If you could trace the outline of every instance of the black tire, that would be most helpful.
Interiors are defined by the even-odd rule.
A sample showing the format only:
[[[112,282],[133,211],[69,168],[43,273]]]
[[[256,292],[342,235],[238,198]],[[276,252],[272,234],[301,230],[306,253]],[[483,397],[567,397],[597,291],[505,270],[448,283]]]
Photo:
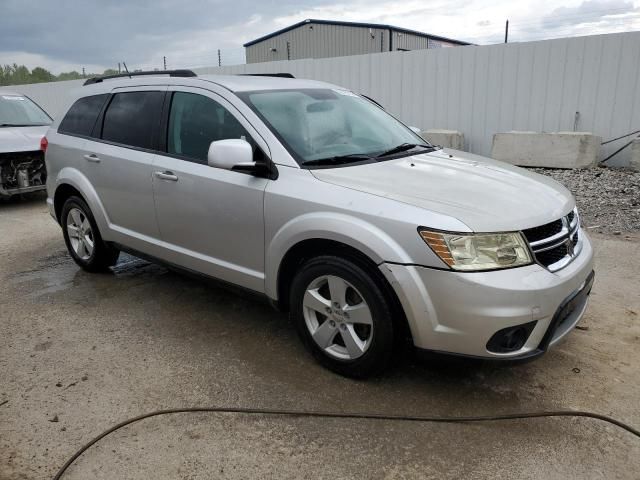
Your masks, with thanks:
[[[70,255],[76,263],[83,269],[90,272],[103,272],[116,263],[119,255],[119,251],[103,241],[91,210],[83,199],[76,196],[72,196],[66,200],[62,208],[60,220],[66,245]],[[82,258],[77,254],[72,246],[67,226],[68,216],[73,209],[80,210],[91,226],[91,233],[93,241],[93,250],[91,254],[88,258]]]
[[[394,350],[394,324],[391,304],[374,272],[369,272],[365,266],[344,258],[325,254],[305,262],[300,268],[292,281],[290,299],[290,317],[295,324],[303,344],[323,366],[341,375],[353,378],[365,378],[382,372],[388,364]],[[339,359],[328,353],[316,343],[307,325],[303,303],[305,294],[309,286],[317,279],[327,275],[340,277],[353,287],[366,303],[371,314],[372,323],[369,346],[360,357],[353,359]]]

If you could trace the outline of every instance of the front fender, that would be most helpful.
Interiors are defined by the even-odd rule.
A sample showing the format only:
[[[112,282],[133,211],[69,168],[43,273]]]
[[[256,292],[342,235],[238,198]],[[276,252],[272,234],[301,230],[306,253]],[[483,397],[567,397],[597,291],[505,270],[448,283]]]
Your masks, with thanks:
[[[267,245],[265,259],[265,289],[268,296],[274,299],[278,299],[277,286],[278,272],[283,259],[289,250],[299,243],[306,240],[319,239],[331,240],[345,244],[361,252],[378,265],[386,261],[402,263],[411,263],[410,256],[398,243],[385,232],[378,227],[357,217],[333,212],[316,212],[302,215],[289,221],[278,230]]]
[[[55,192],[63,185],[70,185],[80,192],[86,202],[91,210],[99,230],[103,238],[108,240],[109,232],[109,221],[108,216],[104,207],[91,183],[83,173],[76,169],[71,167],[64,167],[57,175],[55,186]]]

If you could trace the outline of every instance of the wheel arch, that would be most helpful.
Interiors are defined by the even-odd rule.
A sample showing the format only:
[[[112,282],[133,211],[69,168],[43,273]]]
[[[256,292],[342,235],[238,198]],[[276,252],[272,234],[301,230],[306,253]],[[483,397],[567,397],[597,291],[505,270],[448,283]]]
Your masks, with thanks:
[[[337,256],[351,261],[369,273],[381,288],[390,302],[393,313],[394,321],[400,329],[401,336],[410,338],[411,334],[407,320],[401,303],[395,291],[374,260],[353,246],[334,240],[323,238],[310,238],[299,242],[289,249],[283,258],[278,270],[277,285],[277,298],[276,305],[280,311],[288,311],[290,299],[290,286],[293,279],[301,265],[310,259],[325,255]]]
[[[83,199],[90,208],[97,225],[103,237],[108,230],[108,218],[105,210],[95,190],[88,179],[78,170],[67,167],[62,169],[59,174],[56,183],[56,188],[54,194],[54,209],[57,221],[62,222],[60,217],[64,203],[70,196],[76,195]]]
[[[376,266],[386,261],[391,261],[401,263],[412,263],[409,254],[390,236],[378,227],[360,218],[333,212],[318,212],[306,214],[293,218],[276,231],[265,247],[265,291],[270,298],[279,299],[278,285],[279,273],[285,256],[294,249],[299,249],[302,242],[319,242],[324,245],[343,245],[342,249],[349,247],[368,259]]]
[[[77,196],[81,198],[86,201],[86,200],[82,193],[73,186],[67,183],[61,183],[56,189],[54,195],[54,210],[57,222],[61,224],[61,218],[62,210],[63,206],[67,199],[73,196]]]

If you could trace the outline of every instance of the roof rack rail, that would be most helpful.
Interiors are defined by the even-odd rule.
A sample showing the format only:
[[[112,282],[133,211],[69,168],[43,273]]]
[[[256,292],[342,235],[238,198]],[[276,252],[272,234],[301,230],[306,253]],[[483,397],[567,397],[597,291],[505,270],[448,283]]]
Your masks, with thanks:
[[[102,82],[107,79],[124,78],[130,78],[136,76],[168,75],[171,77],[197,77],[196,73],[191,70],[185,69],[178,69],[176,70],[164,70],[146,71],[142,71],[127,73],[123,73],[90,78],[84,82],[83,86],[89,85]]]
[[[295,78],[293,74],[289,73],[251,73],[247,74],[240,74],[238,75],[245,76],[263,76],[269,77],[290,78]]]

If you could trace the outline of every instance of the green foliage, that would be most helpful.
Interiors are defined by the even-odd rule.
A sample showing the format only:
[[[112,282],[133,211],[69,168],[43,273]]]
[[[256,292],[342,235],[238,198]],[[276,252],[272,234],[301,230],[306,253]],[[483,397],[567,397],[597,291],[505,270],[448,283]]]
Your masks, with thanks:
[[[54,81],[56,77],[52,73],[45,69],[40,67],[35,67],[31,72],[31,81],[34,83],[45,82],[49,82]]]
[[[80,79],[83,78],[81,73],[80,73],[76,71],[71,71],[69,72],[64,72],[60,73],[57,77],[57,81],[74,80]]]
[[[57,81],[72,80],[98,76],[101,74],[90,73],[83,75],[77,71],[65,72],[61,73],[57,76],[42,67],[36,67],[30,71],[25,65],[18,65],[14,63],[13,65],[0,65],[0,86],[16,85]],[[107,69],[101,75],[109,75],[118,73],[116,69]]]

